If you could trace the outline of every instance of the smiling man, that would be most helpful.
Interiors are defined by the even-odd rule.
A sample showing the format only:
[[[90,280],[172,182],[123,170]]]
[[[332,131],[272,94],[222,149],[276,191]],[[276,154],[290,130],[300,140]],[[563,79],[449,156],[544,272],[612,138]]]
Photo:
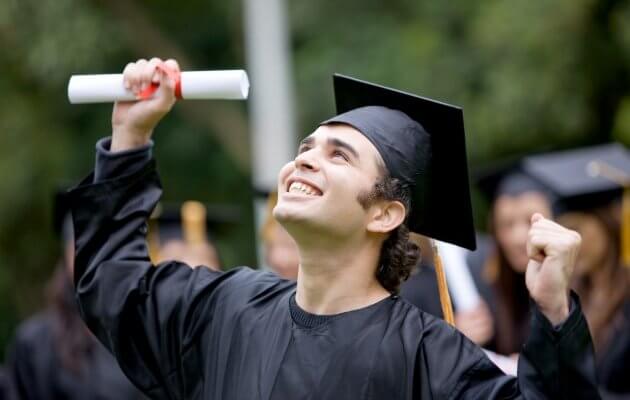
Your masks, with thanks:
[[[71,192],[77,245],[75,282],[82,314],[89,328],[112,350],[126,374],[150,396],[161,399],[288,399],[595,398],[590,335],[576,298],[567,289],[580,241],[579,235],[535,214],[527,250],[531,260],[527,273],[528,288],[533,299],[531,332],[520,359],[518,378],[504,376],[473,343],[451,327],[397,297],[397,290],[420,255],[409,239],[410,230],[467,247],[474,247],[461,116],[453,118],[447,105],[339,76],[335,83],[339,115],[323,123],[302,142],[295,158],[280,171],[278,183],[279,201],[273,213],[297,243],[301,257],[297,285],[268,273],[239,268],[223,273],[172,262],[151,266],[146,247],[146,221],[162,192],[151,153],[153,129],[175,102],[173,80],[158,65],[178,71],[177,62],[154,59],[129,64],[124,71],[126,86],[137,93],[153,82],[161,85],[151,100],[114,105],[112,138],[98,141],[95,172]]]

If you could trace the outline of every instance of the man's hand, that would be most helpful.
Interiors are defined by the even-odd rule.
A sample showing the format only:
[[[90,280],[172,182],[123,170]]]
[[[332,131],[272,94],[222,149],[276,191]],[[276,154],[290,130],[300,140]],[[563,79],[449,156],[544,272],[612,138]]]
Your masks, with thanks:
[[[179,66],[175,60],[168,60],[164,62],[158,58],[154,58],[149,61],[142,59],[134,63],[129,63],[123,71],[125,88],[132,91],[137,95],[153,83],[160,86],[150,99],[132,102],[119,102],[115,103],[112,116],[112,138],[111,151],[120,151],[132,149],[146,144],[151,137],[153,130],[160,120],[170,111],[176,100],[174,92],[176,82],[162,70],[158,68],[158,64],[179,74]]]
[[[554,326],[562,323],[569,315],[569,300],[568,295],[570,279],[576,263],[581,241],[580,235],[576,232],[565,228],[550,220],[537,213],[532,216],[532,223],[529,233],[527,245],[527,252],[530,259],[526,273],[526,284],[530,295],[537,304],[541,311]]]

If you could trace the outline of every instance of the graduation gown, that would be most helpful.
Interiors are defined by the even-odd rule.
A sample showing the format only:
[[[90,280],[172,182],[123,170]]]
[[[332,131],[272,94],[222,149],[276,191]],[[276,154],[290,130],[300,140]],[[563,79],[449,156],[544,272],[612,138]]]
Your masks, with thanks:
[[[598,381],[600,384],[603,397],[607,399],[630,398],[630,381],[629,377],[630,365],[630,299],[627,299],[618,313],[611,323],[613,326],[611,329],[609,341],[601,352],[596,355],[596,362]]]
[[[151,397],[161,399],[489,399],[597,398],[591,339],[578,303],[575,299],[569,319],[557,330],[534,308],[532,333],[522,352],[518,378],[504,376],[477,346],[451,327],[398,297],[392,296],[366,308],[333,316],[323,317],[303,312],[292,300],[296,284],[267,273],[241,268],[220,272],[168,262],[155,266],[151,265],[146,246],[147,219],[162,194],[154,160],[144,161],[137,169],[125,164],[141,163],[137,154],[145,149],[114,155],[107,161],[70,193],[76,238],[75,282],[81,313],[88,326],[113,353],[128,376]]]
[[[9,351],[8,368],[13,391],[16,400],[138,400],[146,399],[139,390],[132,385],[122,372],[110,352],[95,340],[90,352],[85,358],[85,363],[79,375],[63,367],[56,348],[53,328],[56,321],[52,311],[36,314],[21,324],[16,333],[14,341]]]

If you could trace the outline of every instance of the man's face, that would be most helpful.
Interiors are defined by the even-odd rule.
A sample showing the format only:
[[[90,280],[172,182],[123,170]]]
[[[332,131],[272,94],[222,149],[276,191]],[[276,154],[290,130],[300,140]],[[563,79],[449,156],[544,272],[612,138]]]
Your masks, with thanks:
[[[315,132],[301,142],[295,160],[285,165],[280,172],[278,184],[278,202],[273,212],[274,216],[292,234],[301,229],[318,232],[325,232],[331,237],[340,237],[359,232],[364,232],[368,219],[368,213],[357,200],[359,194],[370,191],[380,174],[377,162],[381,159],[376,149],[365,136],[350,126],[338,124],[319,127]]]

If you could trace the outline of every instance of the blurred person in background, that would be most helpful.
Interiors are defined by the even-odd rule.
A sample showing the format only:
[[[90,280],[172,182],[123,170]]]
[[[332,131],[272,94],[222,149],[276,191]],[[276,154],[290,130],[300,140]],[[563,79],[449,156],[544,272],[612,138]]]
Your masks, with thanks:
[[[162,262],[170,260],[177,260],[193,267],[198,266],[205,266],[213,270],[221,270],[222,264],[217,247],[211,238],[210,233],[215,227],[231,218],[230,211],[220,218],[209,214],[206,206],[201,202],[189,200],[179,206],[165,205],[160,204],[156,209],[150,220],[147,238],[152,259],[156,264]]]
[[[414,235],[414,239],[420,250],[420,259],[418,263],[412,270],[408,279],[401,284],[400,293],[401,297],[426,312],[439,318],[443,318],[435,269],[433,263],[433,253],[429,239],[421,235]]]
[[[597,374],[603,398],[630,398],[630,248],[629,237],[622,238],[622,229],[630,230],[630,200],[628,190],[630,183],[630,153],[620,144],[609,144],[527,158],[525,166],[557,193],[559,200],[556,207],[558,211],[558,222],[581,233],[583,242],[577,263],[572,287],[580,296],[593,339]]]
[[[55,208],[55,225],[57,232],[61,234],[63,252],[47,288],[48,307],[44,310],[20,324],[8,352],[8,368],[12,387],[18,400],[133,400],[145,398],[122,373],[115,359],[107,350],[89,331],[80,317],[77,307],[72,281],[74,253],[73,231],[65,195],[61,193],[56,195]]]
[[[293,280],[297,280],[299,267],[299,256],[297,244],[289,234],[273,216],[273,209],[277,203],[277,192],[271,192],[268,196],[265,218],[261,229],[260,236],[262,240],[264,256],[266,264],[278,275],[283,278]]]
[[[529,327],[530,313],[530,300],[525,278],[528,261],[527,249],[528,233],[531,226],[531,218],[534,213],[539,213],[549,219],[552,215],[552,199],[548,189],[538,181],[524,173],[515,162],[510,164],[492,168],[490,172],[482,173],[478,181],[478,186],[490,201],[488,224],[489,236],[482,236],[478,250],[467,257],[470,269],[482,300],[481,304],[474,310],[455,313],[456,326],[473,341],[484,348],[502,355],[516,357],[524,344]]]

